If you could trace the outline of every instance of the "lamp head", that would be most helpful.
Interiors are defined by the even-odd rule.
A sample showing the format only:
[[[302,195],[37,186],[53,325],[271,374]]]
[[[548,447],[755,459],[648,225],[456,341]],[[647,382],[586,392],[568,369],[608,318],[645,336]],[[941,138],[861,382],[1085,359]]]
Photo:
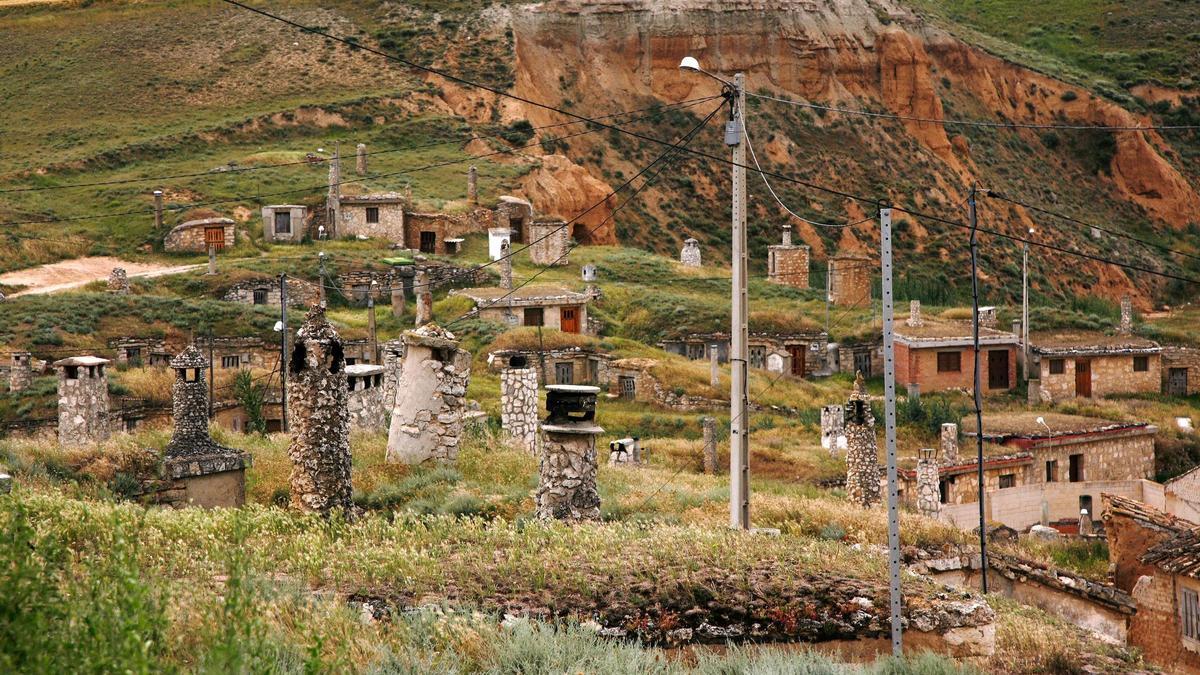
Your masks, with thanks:
[[[696,72],[701,72],[701,69],[697,59],[691,56],[684,56],[679,65],[679,70],[686,70]]]

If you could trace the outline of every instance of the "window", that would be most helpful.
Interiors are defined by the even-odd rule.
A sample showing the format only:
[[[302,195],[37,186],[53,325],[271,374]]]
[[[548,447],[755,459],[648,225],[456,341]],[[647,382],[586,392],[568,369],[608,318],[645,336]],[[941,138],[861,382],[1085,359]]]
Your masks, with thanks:
[[[557,384],[574,384],[573,380],[574,366],[572,362],[555,363],[555,379]]]
[[[1148,372],[1149,368],[1149,356],[1135,356],[1133,359],[1133,372]]]
[[[139,347],[129,347],[126,352],[127,360],[131,366],[139,367],[142,365],[141,348]]]
[[[1049,373],[1053,375],[1060,375],[1065,373],[1065,359],[1051,359],[1049,362]]]
[[[525,308],[523,314],[523,325],[528,326],[544,326],[544,312],[542,308]]]
[[[686,349],[688,358],[692,360],[699,360],[705,358],[705,345],[701,343],[687,343]]]
[[[1002,474],[999,478],[999,488],[1002,489],[1011,488],[1015,486],[1015,474]]]
[[[632,376],[619,376],[618,381],[621,397],[627,399],[631,399],[635,398],[636,379]]]
[[[436,233],[431,231],[420,231],[419,250],[423,253],[436,253]]]
[[[258,305],[265,305],[267,302],[267,289],[253,289],[253,304]]]
[[[369,224],[379,224],[379,207],[367,207],[365,211],[366,211],[366,222]]]
[[[1186,644],[1186,640],[1200,641],[1200,595],[1197,591],[1183,586],[1180,590],[1180,608],[1181,632]]]
[[[222,368],[239,368],[241,363],[240,355],[221,356],[221,364]]]
[[[1093,510],[1093,498],[1089,495],[1080,495],[1079,500],[1079,505],[1080,511],[1086,510],[1088,514],[1094,516],[1095,514]]]
[[[957,351],[952,351],[948,352],[937,352],[937,372],[961,372],[961,353]]]
[[[951,481],[948,478],[943,480],[939,481],[939,501],[944,504],[949,503],[949,490]]]
[[[1058,465],[1057,460],[1049,460],[1045,462],[1045,482],[1058,482]]]
[[[750,367],[754,368],[763,369],[766,367],[766,348],[763,346],[751,346],[749,349]]]
[[[287,211],[274,212],[274,230],[275,234],[286,234],[290,235],[292,232],[291,213]]]
[[[1069,482],[1080,482],[1084,480],[1084,468],[1083,464],[1084,456],[1081,454],[1072,454],[1069,458]]]

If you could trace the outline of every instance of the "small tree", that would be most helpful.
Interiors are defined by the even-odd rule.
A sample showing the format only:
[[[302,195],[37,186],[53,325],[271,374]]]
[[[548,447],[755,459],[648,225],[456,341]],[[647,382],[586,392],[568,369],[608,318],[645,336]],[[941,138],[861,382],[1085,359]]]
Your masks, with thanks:
[[[234,382],[234,390],[235,396],[246,412],[247,416],[246,431],[262,434],[266,433],[266,423],[263,413],[263,408],[265,400],[266,386],[260,383],[255,383],[250,370],[242,370],[237,375]]]

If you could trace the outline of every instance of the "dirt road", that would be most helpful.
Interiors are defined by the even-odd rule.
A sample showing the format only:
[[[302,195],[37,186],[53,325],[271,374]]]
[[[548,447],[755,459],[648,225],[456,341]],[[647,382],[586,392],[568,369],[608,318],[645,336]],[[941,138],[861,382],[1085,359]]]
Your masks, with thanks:
[[[53,293],[79,288],[94,281],[106,280],[114,267],[123,267],[131,278],[146,278],[181,273],[204,267],[203,264],[172,266],[124,261],[116,257],[96,256],[62,261],[8,273],[0,274],[0,284],[27,287],[11,296]]]

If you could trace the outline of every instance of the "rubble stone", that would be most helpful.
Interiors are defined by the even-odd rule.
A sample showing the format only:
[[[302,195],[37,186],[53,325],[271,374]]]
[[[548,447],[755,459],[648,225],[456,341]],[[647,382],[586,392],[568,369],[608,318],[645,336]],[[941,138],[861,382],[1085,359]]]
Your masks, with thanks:
[[[461,349],[453,334],[432,323],[403,334],[405,347],[397,385],[388,438],[387,461],[412,465],[431,460],[453,462],[457,457],[466,403],[465,395],[470,375],[470,353]]]
[[[126,270],[123,268],[117,267],[112,269],[107,282],[107,290],[109,293],[123,295],[129,294],[130,290],[129,282]]]
[[[433,303],[432,290],[429,283],[427,273],[423,270],[417,272],[415,278],[414,289],[416,297],[416,314],[415,323],[418,327],[423,326],[431,321],[433,317],[433,311],[432,307]]]
[[[384,367],[372,364],[355,364],[346,367],[348,392],[347,405],[351,428],[375,431],[386,428],[388,417],[384,403]]]
[[[958,425],[955,423],[944,423],[941,427],[940,439],[941,459],[946,462],[951,463],[958,461],[958,452],[959,448],[958,439]]]
[[[19,392],[29,387],[32,382],[32,356],[29,352],[21,351],[11,353],[11,361],[9,375],[9,392]]]
[[[537,450],[538,402],[538,381],[537,370],[533,368],[508,368],[500,372],[501,394],[501,409],[502,427],[508,436],[526,451],[536,455]]]
[[[847,441],[847,452],[846,457],[847,469],[846,488],[849,502],[865,508],[869,508],[880,503],[881,497],[878,451],[874,420],[862,373],[858,372],[853,391],[847,403],[845,430]]]
[[[110,437],[109,418],[109,403],[106,366],[109,360],[91,356],[77,356],[56,361],[54,366],[58,372],[58,436],[60,445],[67,446],[81,445],[106,440]]]
[[[940,513],[940,507],[939,470],[936,452],[933,448],[921,448],[919,452],[919,456],[916,468],[917,494],[917,512],[932,518],[937,518]]]

